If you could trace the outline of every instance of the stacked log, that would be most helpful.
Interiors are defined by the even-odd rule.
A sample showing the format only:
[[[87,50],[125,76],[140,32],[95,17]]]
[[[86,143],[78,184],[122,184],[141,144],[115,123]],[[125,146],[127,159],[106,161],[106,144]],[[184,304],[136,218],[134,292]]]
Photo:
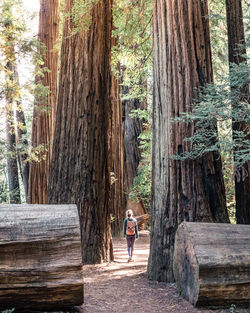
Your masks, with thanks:
[[[190,223],[184,222],[179,227],[176,234],[173,269],[177,285],[181,295],[188,300],[195,306],[221,307],[233,304],[241,306],[250,306],[250,225],[215,224],[213,223]]]
[[[137,220],[137,224],[139,229],[143,227],[144,224],[148,221],[150,217],[149,214],[142,214],[144,215],[136,216],[135,215],[136,222]]]
[[[11,308],[49,310],[56,308],[64,308],[83,304],[83,285],[80,228],[77,207],[74,205],[0,205],[0,310]]]

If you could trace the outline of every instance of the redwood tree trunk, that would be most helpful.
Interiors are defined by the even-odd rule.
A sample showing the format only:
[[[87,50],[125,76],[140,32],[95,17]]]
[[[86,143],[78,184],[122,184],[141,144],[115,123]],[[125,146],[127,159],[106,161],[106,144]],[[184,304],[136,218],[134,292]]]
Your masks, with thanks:
[[[123,225],[123,219],[125,215],[126,205],[126,196],[124,188],[124,176],[125,172],[124,155],[124,142],[123,135],[122,112],[121,91],[120,82],[113,74],[111,77],[111,106],[112,104],[111,113],[110,138],[110,147],[111,167],[109,171],[111,174],[111,213],[114,219],[111,224],[112,226],[112,234],[119,234],[122,229]],[[114,37],[112,41],[115,45]]]
[[[170,282],[174,281],[172,265],[175,233],[178,226],[183,220],[189,221],[228,222],[229,220],[226,208],[225,193],[220,160],[218,153],[209,153],[202,158],[196,160],[176,161],[168,157],[188,150],[189,144],[183,140],[192,134],[194,127],[184,123],[173,123],[171,119],[178,116],[180,112],[186,112],[190,109],[190,105],[196,96],[195,88],[212,81],[212,70],[209,31],[207,16],[207,2],[203,0],[183,0],[179,1],[165,0],[155,1],[153,30],[154,74],[153,125],[153,162],[152,185],[152,209],[151,242],[148,269],[148,275],[150,279]]]
[[[110,183],[109,142],[111,103],[110,99],[111,67],[110,61],[111,53],[111,42],[112,20],[111,10],[112,0],[101,0],[94,3],[89,12],[90,24],[87,29],[79,27],[77,33],[71,33],[74,26],[72,18],[67,18],[64,26],[61,53],[61,68],[60,72],[55,132],[54,136],[49,188],[49,203],[76,203],[78,207],[81,227],[83,263],[96,263],[111,260],[112,254],[110,223]],[[66,0],[66,12],[70,11],[73,5],[73,0]]]
[[[40,145],[44,145],[44,150],[43,154],[40,158],[39,162],[32,162],[30,168],[30,176],[29,199],[30,203],[38,203],[43,204],[48,202],[48,189],[49,169],[51,161],[51,156],[56,105],[58,65],[58,57],[57,46],[59,38],[59,4],[60,0],[40,0],[39,32],[38,37],[40,41],[44,46],[40,49],[43,56],[44,63],[43,67],[47,67],[49,71],[44,73],[44,77],[37,77],[36,82],[48,87],[50,91],[49,95],[37,98],[35,102],[32,129],[32,146],[35,148]]]
[[[246,53],[244,31],[243,17],[242,10],[241,0],[226,0],[227,23],[228,31],[228,47],[229,63],[239,64],[246,61],[243,55]],[[250,224],[250,161],[244,164],[242,168],[236,169],[239,175],[235,175],[235,186],[236,208],[236,219],[238,224]],[[233,121],[233,131],[244,131],[246,132],[248,128],[245,122],[237,122]],[[242,88],[242,93],[247,94],[248,92],[248,86],[244,87],[246,88]],[[232,103],[232,109],[237,111],[237,103]],[[245,97],[244,95],[242,101],[248,101]]]

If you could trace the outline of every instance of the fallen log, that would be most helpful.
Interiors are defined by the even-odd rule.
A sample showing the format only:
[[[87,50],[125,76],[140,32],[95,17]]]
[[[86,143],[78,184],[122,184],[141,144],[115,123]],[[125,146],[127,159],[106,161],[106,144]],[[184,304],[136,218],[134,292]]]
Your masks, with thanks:
[[[250,225],[215,224],[213,223],[190,223],[184,222],[179,227],[176,234],[173,267],[176,283],[181,295],[196,306],[222,307],[232,304],[244,306],[250,305]]]
[[[77,207],[74,205],[29,205],[0,205],[0,310],[11,308],[50,310],[56,308],[64,308],[83,304],[83,286],[82,263],[79,221]]]
[[[139,228],[147,221],[148,221],[150,217],[149,214],[142,214],[144,215],[137,216],[135,217],[137,221],[137,224]]]

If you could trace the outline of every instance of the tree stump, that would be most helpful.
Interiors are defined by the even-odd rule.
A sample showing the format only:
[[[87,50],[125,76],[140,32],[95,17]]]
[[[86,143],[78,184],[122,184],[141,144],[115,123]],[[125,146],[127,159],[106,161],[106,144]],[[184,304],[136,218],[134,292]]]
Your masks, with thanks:
[[[250,225],[238,225],[214,223],[191,223],[183,222],[179,227],[176,234],[175,241],[174,260],[173,267],[176,283],[181,295],[196,306],[220,307],[235,304],[242,306],[246,306],[250,305]]]
[[[14,308],[48,310],[56,308],[64,308],[83,304],[83,285],[80,228],[77,205],[27,205],[0,205],[0,309]]]

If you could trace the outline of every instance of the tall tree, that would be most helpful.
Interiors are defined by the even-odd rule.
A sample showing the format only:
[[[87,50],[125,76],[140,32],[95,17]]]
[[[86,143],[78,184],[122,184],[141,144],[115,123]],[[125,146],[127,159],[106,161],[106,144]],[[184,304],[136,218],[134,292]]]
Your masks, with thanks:
[[[49,203],[76,203],[79,211],[82,240],[82,249],[83,263],[96,263],[112,259],[112,251],[110,225],[110,168],[109,143],[111,104],[110,98],[111,80],[111,46],[112,16],[111,12],[112,0],[103,0],[95,1],[83,12],[79,11],[85,4],[83,0],[76,1],[67,0],[65,4],[66,16],[63,32],[63,38],[61,50],[61,60],[55,132],[54,136],[49,188]],[[89,21],[87,25],[79,22]]]
[[[207,0],[184,0],[180,1],[164,0],[155,1],[154,10],[153,29],[154,79],[153,118],[153,153],[152,192],[152,226],[150,252],[148,268],[148,275],[150,279],[170,282],[174,281],[172,265],[175,233],[178,226],[182,221],[228,222],[229,220],[226,208],[225,194],[221,166],[221,161],[218,153],[210,152],[200,159],[183,161],[174,160],[170,157],[178,153],[181,154],[189,149],[189,143],[183,140],[191,136],[194,127],[184,123],[173,123],[172,118],[179,116],[180,112],[188,112],[193,99],[198,96],[196,88],[212,81],[212,70],[208,19],[207,18]]]
[[[27,132],[25,116],[24,111],[22,104],[22,100],[20,94],[16,102],[16,108],[15,112],[17,127],[17,145],[18,159],[20,171],[24,188],[26,201],[28,201],[29,178],[29,167],[28,154],[29,144],[27,138]],[[20,87],[18,73],[16,66],[15,65],[14,72],[17,89],[20,93]]]
[[[244,33],[244,27],[242,9],[242,5],[241,0],[226,0],[227,25],[228,29],[228,53],[230,68],[233,63],[239,65],[246,62],[244,55],[246,53],[246,49]],[[250,162],[246,162],[241,168],[235,168],[237,175],[235,175],[235,187],[236,209],[236,217],[237,223],[242,224],[250,224]],[[243,121],[241,122],[233,120],[233,139],[235,137],[235,133],[240,132],[244,132],[246,135],[249,131],[249,126]],[[238,101],[247,103],[249,98],[249,92],[248,90],[249,86],[244,86],[241,88],[242,98]],[[232,110],[236,112],[240,103],[232,102]],[[232,71],[230,69],[230,75],[232,75]]]
[[[119,234],[122,228],[123,224],[123,219],[125,214],[126,206],[126,196],[124,188],[125,171],[124,154],[124,142],[123,133],[122,114],[121,91],[120,81],[113,75],[111,77],[111,93],[110,97],[111,101],[111,111],[110,134],[110,149],[111,167],[109,171],[111,176],[111,213],[113,217],[113,220],[111,224],[113,234]],[[116,43],[115,38],[111,38],[114,46]]]
[[[1,32],[2,42],[1,49],[5,59],[4,64],[4,71],[5,77],[4,92],[6,104],[5,106],[6,126],[6,135],[7,157],[8,182],[9,186],[9,193],[10,203],[20,203],[21,199],[20,193],[20,189],[18,173],[17,153],[16,146],[16,132],[14,112],[15,100],[17,97],[18,92],[17,88],[17,83],[15,75],[16,64],[15,43],[15,28],[13,24],[13,19],[14,19],[12,10],[14,2],[12,1],[6,1],[2,3],[2,26],[2,34]]]
[[[40,0],[39,30],[38,37],[41,44],[41,53],[43,57],[43,61],[42,68],[47,68],[48,70],[43,72],[43,76],[36,76],[36,83],[41,84],[49,89],[49,94],[42,96],[36,98],[33,117],[32,132],[32,145],[34,148],[40,145],[43,145],[44,149],[43,155],[38,162],[32,162],[30,168],[30,175],[29,198],[30,203],[47,203],[48,199],[48,189],[49,169],[51,161],[51,155],[53,138],[54,124],[56,108],[57,85],[58,67],[58,51],[57,47],[59,38],[59,8],[60,0]]]

